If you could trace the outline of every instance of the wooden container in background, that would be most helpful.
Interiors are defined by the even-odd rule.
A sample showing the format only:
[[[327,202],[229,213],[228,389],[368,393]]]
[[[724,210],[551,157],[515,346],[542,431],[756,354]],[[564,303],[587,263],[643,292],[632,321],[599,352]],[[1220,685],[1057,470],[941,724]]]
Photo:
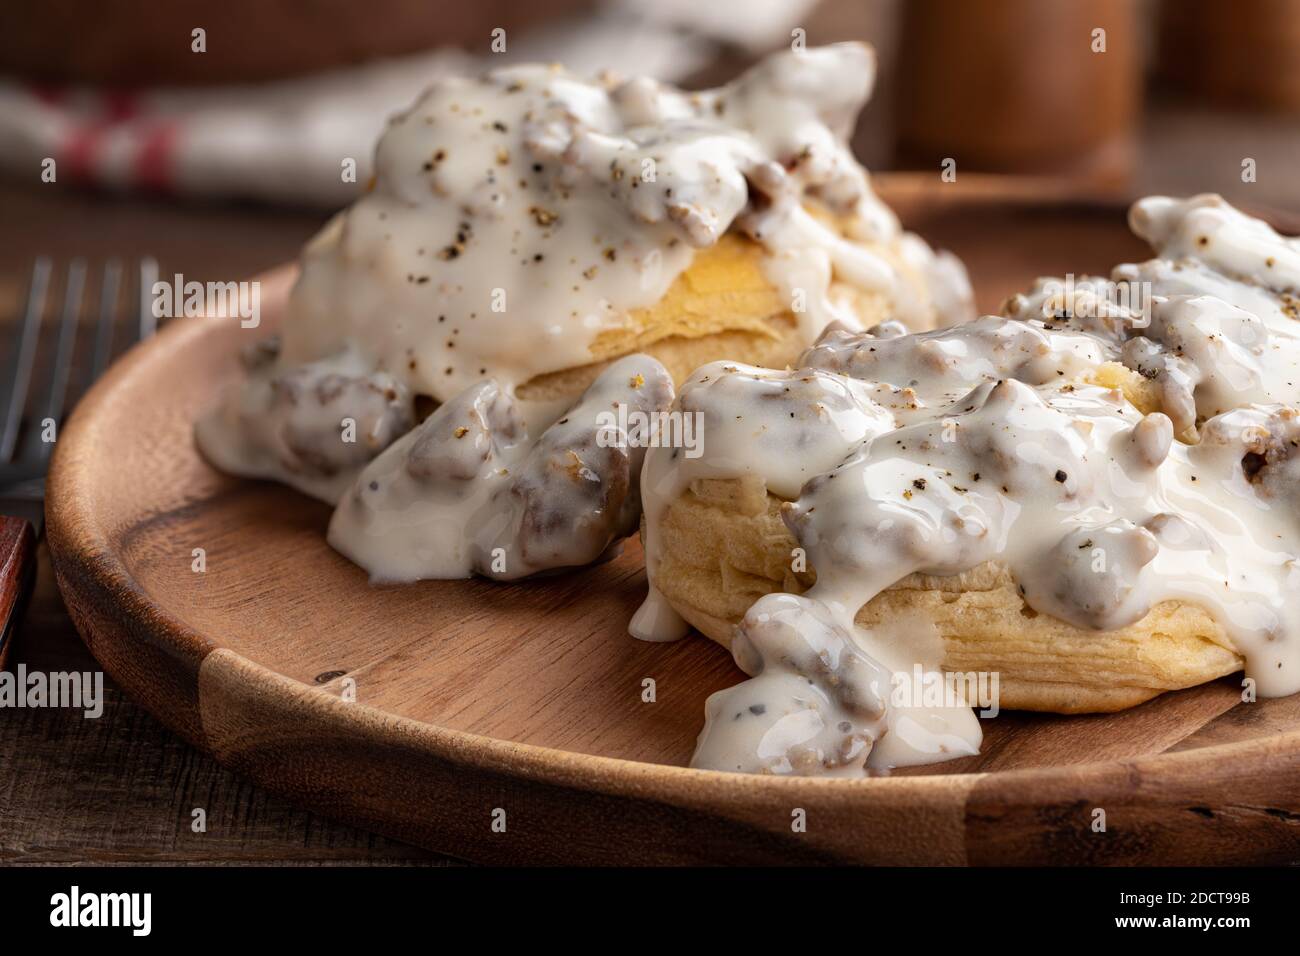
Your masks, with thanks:
[[[1164,84],[1178,92],[1221,105],[1236,105],[1286,112],[1300,112],[1300,0],[1165,0],[1160,4],[1158,74]]]
[[[1100,188],[1123,188],[1133,162],[1132,134],[1141,99],[1141,40],[1134,0],[1098,0],[1085,4],[1070,0],[1000,0],[983,4],[961,0],[914,0],[904,5],[898,64],[896,121],[899,165],[939,170],[943,159],[953,157],[958,169],[1069,179]],[[1094,30],[1105,30],[1105,52],[1094,52]]]

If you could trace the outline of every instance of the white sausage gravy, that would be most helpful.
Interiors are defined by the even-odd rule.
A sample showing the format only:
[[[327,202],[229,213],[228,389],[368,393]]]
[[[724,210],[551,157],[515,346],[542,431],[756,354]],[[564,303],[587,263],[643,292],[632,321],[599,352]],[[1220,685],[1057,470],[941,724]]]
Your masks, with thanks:
[[[791,372],[713,363],[691,376],[676,405],[702,414],[703,456],[691,460],[672,449],[651,449],[642,476],[650,596],[630,628],[635,636],[658,641],[682,636],[686,627],[656,591],[656,526],[665,509],[697,480],[756,477],[786,503],[781,516],[817,574],[806,594],[771,593],[751,606],[734,635],[733,656],[750,679],[712,696],[692,766],[742,772],[854,775],[977,752],[982,733],[971,709],[896,706],[890,702],[891,675],[940,667],[931,650],[916,651],[899,625],[888,633],[855,624],[856,611],[908,574],[952,575],[992,560],[1008,566],[1029,607],[1083,628],[1109,630],[1135,623],[1160,601],[1178,599],[1201,606],[1223,627],[1263,696],[1300,692],[1300,244],[1208,194],[1185,200],[1149,197],[1132,207],[1130,226],[1153,246],[1157,258],[1072,284],[1047,279],[1007,303],[1007,314],[940,331],[907,335],[888,324],[866,333],[829,329]],[[1163,411],[1143,415],[1119,389],[1088,382],[1108,362],[1134,369],[1157,387]]]
[[[556,431],[566,407],[517,400],[516,389],[538,376],[591,364],[597,337],[624,326],[629,311],[654,305],[701,250],[735,229],[762,244],[764,272],[786,300],[805,303],[795,313],[805,345],[831,320],[857,327],[854,311],[832,288],[832,280],[882,295],[900,318],[930,324],[936,313],[959,319],[970,306],[970,290],[961,264],[902,231],[847,147],[847,135],[874,82],[874,54],[859,43],[774,55],[722,88],[690,94],[646,78],[586,80],[551,66],[512,66],[475,78],[442,79],[390,123],[377,145],[374,189],[338,216],[307,246],[281,335],[248,351],[248,379],[200,422],[195,435],[208,460],[229,473],[281,480],[340,507],[331,527],[330,542],[380,580],[489,574],[511,577],[594,558],[627,529],[641,457],[594,454],[590,435]],[[588,426],[595,400],[663,410],[673,395],[660,367],[645,358],[599,382],[572,412]],[[561,491],[536,456],[593,489]],[[888,244],[924,284],[903,282],[881,245]],[[432,400],[440,409],[417,428],[417,399]],[[647,385],[634,396],[625,383],[639,376]]]

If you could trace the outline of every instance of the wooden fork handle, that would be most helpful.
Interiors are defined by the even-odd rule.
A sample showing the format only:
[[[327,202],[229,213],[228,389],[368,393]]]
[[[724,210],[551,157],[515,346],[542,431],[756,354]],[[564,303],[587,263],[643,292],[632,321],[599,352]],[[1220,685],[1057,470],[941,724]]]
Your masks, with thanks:
[[[22,518],[0,515],[0,669],[4,668],[13,638],[34,583],[36,566],[36,541],[32,525]]]

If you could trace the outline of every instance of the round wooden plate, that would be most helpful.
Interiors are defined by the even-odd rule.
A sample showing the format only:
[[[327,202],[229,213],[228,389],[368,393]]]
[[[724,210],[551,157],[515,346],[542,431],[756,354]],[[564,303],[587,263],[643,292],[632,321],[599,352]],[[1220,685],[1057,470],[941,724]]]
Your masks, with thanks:
[[[1236,678],[1169,695],[1122,714],[1073,717],[1005,713],[986,723],[983,753],[963,761],[861,781],[751,777],[686,769],[707,695],[741,678],[725,651],[699,636],[666,646],[636,642],[624,630],[646,586],[638,544],[607,565],[530,583],[445,582],[378,588],[325,544],[328,508],[278,486],[221,477],[201,460],[190,441],[194,417],[237,372],[236,350],[277,322],[293,272],[287,267],[263,277],[263,328],[252,332],[224,319],[180,319],[124,358],[84,399],[59,440],[47,505],[50,548],[64,597],[89,648],[112,677],[169,727],[257,783],[330,816],[468,859],[499,862],[685,863],[834,861],[903,864],[1215,863],[1300,860],[1300,697],[1243,704]],[[984,311],[1040,274],[1099,271],[1146,253],[1127,233],[1122,206],[927,190],[940,200],[901,187],[886,191],[908,225],[966,258]],[[654,702],[642,699],[646,678],[654,680]],[[192,570],[201,547],[207,571]]]

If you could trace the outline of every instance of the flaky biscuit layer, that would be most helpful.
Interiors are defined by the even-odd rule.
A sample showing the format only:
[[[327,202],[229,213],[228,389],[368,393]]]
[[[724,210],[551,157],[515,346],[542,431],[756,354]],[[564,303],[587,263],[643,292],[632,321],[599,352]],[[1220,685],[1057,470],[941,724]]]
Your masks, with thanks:
[[[634,352],[643,352],[662,362],[679,385],[698,367],[720,359],[781,369],[795,360],[807,345],[791,308],[763,272],[763,260],[768,254],[759,243],[739,235],[727,234],[715,245],[698,251],[690,266],[676,279],[662,299],[650,308],[632,310],[624,326],[601,333],[593,347],[593,363],[536,377],[518,389],[524,400],[548,400],[582,392],[613,360]],[[887,297],[842,283],[832,283],[831,294],[852,309],[865,329],[888,319],[891,312]],[[889,261],[903,282],[924,295],[925,279],[896,252],[881,246],[870,247]]]
[[[999,673],[1001,708],[1066,713],[1111,712],[1131,707],[1166,691],[1190,687],[1240,670],[1244,664],[1221,626],[1200,607],[1180,601],[1160,602],[1139,622],[1116,631],[1091,631],[1034,611],[1024,602],[1009,571],[999,563],[987,562],[959,575],[943,577],[912,574],[882,593],[857,612],[856,620],[865,627],[915,615],[934,623],[944,643],[942,666],[946,671]],[[792,555],[797,545],[780,518],[781,499],[768,493],[761,479],[700,481],[667,508],[659,524],[655,585],[684,619],[711,639],[729,647],[734,626],[757,599],[775,590],[802,593],[816,580],[814,571],[792,571]]]

